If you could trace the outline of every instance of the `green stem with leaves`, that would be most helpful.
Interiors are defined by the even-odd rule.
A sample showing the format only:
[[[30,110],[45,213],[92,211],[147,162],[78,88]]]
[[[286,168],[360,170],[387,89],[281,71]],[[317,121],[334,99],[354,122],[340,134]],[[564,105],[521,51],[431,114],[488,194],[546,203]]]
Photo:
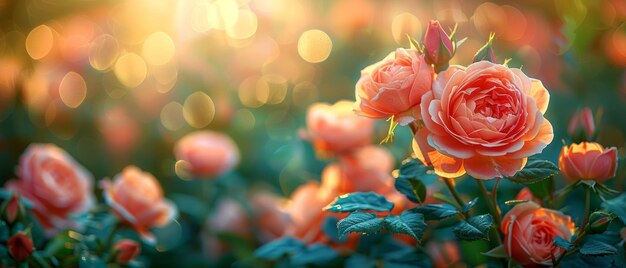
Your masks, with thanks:
[[[490,230],[492,241],[494,238],[497,243],[496,247],[502,244],[502,239],[499,230],[501,224],[501,220],[499,211],[496,207],[496,204],[491,200],[490,195],[482,181],[482,180],[478,179],[474,179],[478,186],[484,199],[488,209],[489,213],[494,219],[495,223],[495,227]]]
[[[556,267],[565,256],[573,254],[577,252],[581,248],[577,246],[587,234],[586,230],[588,223],[590,214],[591,194],[591,187],[587,186],[584,186],[585,192],[585,208],[583,221],[579,229],[578,234],[576,238],[572,243],[575,247],[575,248],[567,252],[565,252],[559,256],[554,265]]]
[[[463,201],[458,193],[455,188],[454,183],[451,178],[440,177],[443,180],[449,191],[455,200],[457,202],[458,206],[462,208],[464,206],[464,202]]]

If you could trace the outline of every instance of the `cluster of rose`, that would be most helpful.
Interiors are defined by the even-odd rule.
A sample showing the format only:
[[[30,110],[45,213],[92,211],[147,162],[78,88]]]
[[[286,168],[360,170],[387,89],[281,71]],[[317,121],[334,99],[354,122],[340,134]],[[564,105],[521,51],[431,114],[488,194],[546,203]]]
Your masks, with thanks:
[[[380,61],[364,69],[356,85],[356,102],[340,101],[333,105],[317,104],[310,107],[307,117],[307,130],[300,135],[313,144],[319,157],[338,159],[323,170],[321,185],[313,182],[301,186],[291,198],[292,205],[303,210],[294,218],[300,228],[258,249],[255,256],[276,265],[300,265],[305,264],[374,267],[448,267],[456,263],[465,263],[476,256],[461,256],[458,245],[477,240],[487,240],[490,247],[479,253],[486,257],[482,264],[532,267],[563,266],[620,267],[624,265],[624,240],[620,234],[626,220],[626,195],[607,187],[603,182],[615,176],[617,169],[617,148],[605,148],[596,142],[593,112],[587,107],[572,118],[568,128],[573,144],[563,146],[557,165],[537,157],[554,139],[552,124],[543,116],[548,108],[550,94],[539,80],[530,78],[520,69],[497,63],[493,49],[494,36],[475,54],[474,62],[466,66],[450,65],[449,61],[462,41],[456,41],[453,29],[449,35],[437,21],[431,21],[421,44],[410,37],[411,49],[399,48]],[[383,142],[391,142],[397,125],[408,126],[414,136],[412,144],[413,154],[395,171],[390,165],[390,154],[382,147],[371,145],[373,124],[368,119],[390,120],[390,130]],[[503,179],[524,186],[515,199],[498,195],[498,186]],[[473,180],[481,195],[474,198],[456,187],[458,180]],[[584,207],[564,206],[565,199],[575,190],[584,192]],[[446,185],[448,195],[436,185]],[[557,183],[567,185],[555,190]],[[494,186],[488,190],[485,181]]]
[[[169,225],[178,214],[176,206],[164,197],[159,181],[152,175],[134,166],[127,166],[111,180],[106,178],[99,181],[99,187],[102,191],[103,204],[95,201],[93,176],[62,149],[52,144],[31,144],[21,156],[17,170],[17,179],[8,181],[0,193],[4,201],[0,210],[3,216],[0,222],[0,240],[3,244],[0,248],[0,266],[22,266],[30,264],[36,267],[105,267],[111,265],[138,267],[143,265],[136,258],[141,252],[141,241],[150,246],[158,244],[150,229]],[[180,163],[181,172],[200,178],[214,178],[232,169],[239,161],[238,149],[232,140],[223,134],[210,131],[199,131],[187,135],[178,141],[173,151]]]

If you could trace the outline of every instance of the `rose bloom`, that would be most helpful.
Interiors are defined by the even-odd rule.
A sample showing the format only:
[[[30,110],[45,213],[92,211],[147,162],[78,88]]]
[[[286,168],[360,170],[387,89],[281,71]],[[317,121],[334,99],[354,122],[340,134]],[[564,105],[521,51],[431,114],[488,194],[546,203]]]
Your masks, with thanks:
[[[330,164],[322,171],[322,184],[326,189],[335,188],[339,194],[373,191],[380,194],[386,192],[389,187],[393,187],[394,182],[391,173],[394,168],[395,161],[392,156],[385,148],[371,145],[358,150],[351,154],[342,155],[337,163]]]
[[[459,247],[456,241],[451,240],[441,241],[433,240],[426,245],[426,250],[431,257],[433,262],[433,267],[439,268],[458,267],[466,267],[458,264],[461,260],[461,256],[460,252]]]
[[[329,243],[332,241],[325,234],[322,228],[325,218],[329,216],[339,216],[323,209],[334,200],[338,196],[337,193],[329,189],[324,189],[316,182],[309,182],[298,187],[291,196],[291,199],[286,208],[287,212],[291,218],[292,224],[285,229],[285,234],[299,239],[308,244],[319,243]]]
[[[244,207],[237,201],[231,198],[225,198],[219,200],[210,216],[207,220],[205,228],[202,235],[202,243],[205,254],[214,259],[218,258],[229,250],[229,245],[227,242],[223,241],[218,238],[218,234],[227,234],[236,236],[240,238],[248,240],[252,233],[250,219]]]
[[[564,146],[559,156],[559,167],[564,177],[569,181],[586,180],[595,180],[598,182],[602,182],[615,176],[617,169],[617,149],[614,147],[606,149],[597,143],[591,142],[583,142],[579,144],[572,144],[569,146]]]
[[[61,229],[70,228],[80,228],[81,224],[72,219],[76,216],[84,213],[93,206],[94,198],[92,193],[93,187],[93,179],[90,173],[81,166],[64,151],[55,145],[49,144],[31,144],[20,158],[17,171],[19,179],[7,182],[6,189],[17,192],[32,204],[31,211],[39,221],[47,236],[52,236]]]
[[[199,178],[212,178],[223,174],[231,170],[238,164],[240,157],[237,146],[231,138],[222,133],[211,131],[199,131],[188,134],[177,142],[174,148],[175,155],[178,161],[183,161],[183,172]]]
[[[252,195],[250,199],[252,204],[251,204],[254,209],[254,221],[257,227],[256,233],[257,237],[261,242],[265,243],[280,237],[288,226],[291,224],[291,219],[286,211],[286,200],[270,192],[257,192]]]
[[[130,166],[124,169],[120,174],[116,175],[112,182],[107,179],[101,181],[101,185],[103,189],[103,196],[106,203],[119,218],[126,224],[130,226],[137,231],[146,242],[154,244],[155,239],[148,229],[166,225],[176,216],[177,212],[176,207],[168,200],[164,199],[161,187],[155,177],[148,173],[141,171],[138,167]]]
[[[14,235],[8,239],[7,243],[7,247],[8,251],[13,258],[15,260],[19,262],[28,259],[32,254],[35,250],[34,244],[31,238],[23,232],[19,232]]]
[[[466,67],[452,66],[438,75],[433,85],[433,90],[422,97],[421,113],[425,126],[416,132],[413,147],[418,158],[428,165],[432,165],[438,175],[451,178],[458,177],[466,173],[476,178],[483,179],[513,175],[525,166],[527,157],[541,152],[553,139],[552,125],[543,116],[548,106],[549,94],[539,80],[528,78],[521,70],[481,60]]]
[[[135,259],[141,252],[141,245],[137,242],[133,240],[127,239],[123,239],[116,242],[114,246],[114,250],[118,252],[115,260],[119,264],[126,264],[131,261]]]
[[[386,119],[393,116],[396,121],[403,125],[407,124],[419,118],[419,109],[415,109],[421,102],[422,95],[431,90],[434,74],[432,66],[426,63],[424,55],[420,54],[417,50],[398,48],[381,61],[367,67],[361,71],[361,76],[356,85],[356,102],[353,109],[357,114],[377,119]]]
[[[553,244],[553,239],[558,236],[568,241],[574,233],[575,226],[570,217],[558,211],[543,208],[531,201],[514,206],[504,217],[501,226],[501,230],[504,235],[504,245],[506,253],[519,264],[525,267],[540,267],[552,265],[552,255],[556,259],[565,252],[563,249]]]
[[[518,193],[515,198],[515,200],[523,200],[532,201],[540,205],[542,205],[542,200],[539,198],[534,196],[533,194],[528,187],[523,187]]]
[[[300,134],[303,138],[310,141],[320,156],[331,154],[341,154],[371,144],[374,130],[374,122],[373,120],[355,115],[352,111],[352,107],[353,103],[348,101],[340,101],[332,105],[325,103],[316,103],[310,106],[307,113],[306,121],[307,129]]]

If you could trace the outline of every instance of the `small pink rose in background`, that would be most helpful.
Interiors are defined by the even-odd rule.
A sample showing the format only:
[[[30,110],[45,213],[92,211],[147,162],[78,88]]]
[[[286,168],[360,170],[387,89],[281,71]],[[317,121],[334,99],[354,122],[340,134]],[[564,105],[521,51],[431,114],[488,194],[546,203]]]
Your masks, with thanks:
[[[529,156],[539,153],[551,142],[554,136],[552,126],[543,116],[548,106],[549,94],[540,81],[526,76],[521,70],[481,60],[466,67],[453,66],[438,74],[431,91],[422,97],[421,114],[425,126],[415,133],[413,148],[418,158],[428,165],[432,165],[438,175],[451,178],[458,177],[466,173],[478,179],[491,179],[496,177],[511,176],[524,167]]]
[[[395,162],[392,155],[384,147],[370,145],[357,150],[350,154],[342,155],[337,163],[330,164],[322,171],[322,185],[326,188],[334,188],[341,194],[356,192],[366,192],[371,191],[383,194],[389,187],[393,187],[393,180],[391,173],[394,168]]]
[[[218,235],[223,234],[233,235],[243,239],[250,239],[252,232],[250,218],[245,208],[237,201],[231,198],[224,198],[219,200],[210,216],[208,217],[205,228],[202,235],[202,243],[205,254],[213,259],[218,258],[230,250],[228,243],[219,239]]]
[[[322,156],[338,154],[343,154],[370,144],[372,142],[374,129],[374,121],[368,118],[356,116],[352,111],[353,102],[345,101],[339,101],[332,105],[327,103],[316,103],[310,106],[307,113],[306,122],[307,129],[301,132],[302,138],[311,142],[319,155]]]
[[[19,216],[23,213],[24,209],[22,204],[18,193],[12,193],[10,198],[6,201],[4,209],[4,217],[7,222],[8,223],[12,223],[16,221]]]
[[[152,244],[156,242],[154,237],[149,231],[150,228],[163,226],[167,224],[176,216],[177,212],[175,205],[163,197],[163,193],[160,185],[156,178],[150,174],[142,171],[139,168],[132,166],[127,167],[111,181],[107,179],[101,181],[105,201],[115,214],[126,224],[130,226],[141,235],[145,241]]]
[[[426,250],[432,258],[433,262],[433,266],[437,268],[442,268],[455,267],[454,264],[461,261],[461,252],[458,245],[456,241],[451,240],[443,241],[433,240],[426,245]]]
[[[217,177],[233,169],[240,162],[240,156],[238,148],[234,141],[229,137],[223,133],[212,131],[197,131],[187,135],[178,141],[174,148],[175,157],[179,161],[184,161],[184,172],[198,178],[208,179]]]
[[[579,180],[594,180],[598,182],[603,182],[615,176],[617,169],[617,150],[615,147],[605,148],[600,144],[592,142],[583,142],[578,144],[573,144],[563,147],[559,156],[559,167],[564,177],[569,181],[573,182]]]
[[[276,195],[270,192],[256,192],[250,198],[252,207],[254,208],[254,221],[257,227],[257,236],[259,240],[265,243],[280,237],[291,223],[291,219],[286,210],[287,200]]]
[[[23,232],[19,232],[8,239],[7,243],[7,247],[10,254],[14,260],[19,261],[23,261],[29,258],[35,250],[34,244],[32,240],[28,235]]]
[[[525,200],[534,202],[540,205],[542,204],[542,200],[539,198],[535,197],[528,187],[525,187],[519,191],[515,198],[515,200]]]
[[[524,267],[540,267],[553,265],[552,256],[557,259],[564,253],[563,249],[554,245],[552,241],[557,236],[569,241],[574,233],[575,226],[570,217],[558,211],[543,208],[537,204],[531,201],[526,203],[519,204],[512,208],[503,218],[501,227],[501,231],[504,235],[504,239],[503,243],[507,254],[520,265]]]
[[[115,261],[119,264],[126,264],[134,259],[141,254],[141,245],[136,241],[128,239],[123,239],[116,242],[113,248],[117,253]]]
[[[93,192],[93,179],[90,173],[81,166],[64,151],[60,148],[51,144],[31,144],[21,156],[17,170],[18,179],[7,182],[6,186],[7,190],[16,192],[32,204],[31,210],[42,226],[47,236],[52,236],[60,230],[67,228],[80,228],[81,224],[72,218],[84,213],[92,207],[94,201]]]
[[[398,48],[381,61],[367,67],[361,71],[361,76],[356,85],[356,102],[354,106],[355,113],[374,119],[386,119],[393,116],[398,123],[405,125],[420,118],[419,105],[424,94],[430,91],[434,76],[434,71],[431,65],[426,62],[424,55],[420,54],[417,50]]]
[[[596,129],[593,114],[589,107],[585,107],[580,111],[573,115],[569,122],[567,132],[570,137],[576,138],[581,136],[585,138],[586,141],[591,141],[595,135]]]

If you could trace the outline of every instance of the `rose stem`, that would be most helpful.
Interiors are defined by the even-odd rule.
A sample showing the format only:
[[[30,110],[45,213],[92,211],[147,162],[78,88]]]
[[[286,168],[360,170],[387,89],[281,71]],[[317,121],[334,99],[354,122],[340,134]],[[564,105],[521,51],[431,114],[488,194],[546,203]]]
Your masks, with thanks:
[[[449,191],[459,206],[460,207],[462,208],[464,206],[464,202],[463,201],[456,190],[454,186],[451,178],[439,177],[443,180],[447,187]]]
[[[588,223],[590,212],[590,188],[589,186],[585,186],[585,210],[584,215],[583,222],[579,230],[579,233],[577,237],[572,243],[572,245],[577,245],[582,239],[586,234],[585,230]],[[554,264],[554,266],[557,266],[565,255],[570,255],[578,251],[580,249],[577,247],[572,250],[568,252],[565,252],[559,256],[559,257]]]
[[[501,224],[501,220],[498,211],[495,206],[497,206],[496,205],[492,203],[489,197],[490,196],[482,181],[479,179],[474,179],[476,182],[481,192],[486,204],[490,214],[491,214],[495,221],[496,229],[492,228],[491,231],[493,237],[497,238],[498,245],[502,245],[502,240],[500,236],[500,232],[498,231]]]

